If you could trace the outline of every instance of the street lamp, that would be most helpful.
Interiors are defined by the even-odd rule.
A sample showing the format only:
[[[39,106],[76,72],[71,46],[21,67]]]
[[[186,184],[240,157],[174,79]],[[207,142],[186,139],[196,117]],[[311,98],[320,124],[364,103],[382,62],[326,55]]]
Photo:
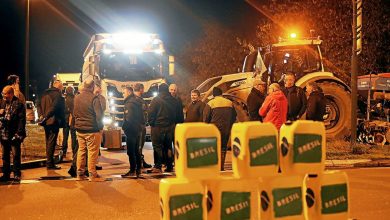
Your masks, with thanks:
[[[27,101],[29,98],[29,27],[30,25],[29,16],[30,18],[29,14],[30,0],[26,0],[26,21],[25,40],[25,57],[24,64],[25,70],[24,68],[25,76],[25,95]]]

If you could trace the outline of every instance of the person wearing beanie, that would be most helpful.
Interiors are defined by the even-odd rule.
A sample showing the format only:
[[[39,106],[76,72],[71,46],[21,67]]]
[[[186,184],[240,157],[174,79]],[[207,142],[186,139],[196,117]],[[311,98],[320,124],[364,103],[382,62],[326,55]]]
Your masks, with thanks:
[[[221,170],[224,170],[224,165],[226,154],[227,149],[227,145],[230,135],[231,128],[236,119],[237,114],[233,105],[232,101],[221,96],[223,93],[221,89],[215,86],[212,91],[214,98],[208,102],[204,109],[203,114],[203,121],[207,123],[211,123],[216,125],[221,134]]]
[[[151,136],[154,154],[154,167],[147,172],[152,173],[161,173],[162,171],[163,155],[166,155],[166,167],[165,172],[173,172],[173,152],[172,145],[175,125],[180,122],[180,114],[181,108],[178,104],[177,100],[169,93],[168,85],[164,83],[159,86],[159,94],[151,101],[150,106],[148,112],[148,121],[151,127]]]

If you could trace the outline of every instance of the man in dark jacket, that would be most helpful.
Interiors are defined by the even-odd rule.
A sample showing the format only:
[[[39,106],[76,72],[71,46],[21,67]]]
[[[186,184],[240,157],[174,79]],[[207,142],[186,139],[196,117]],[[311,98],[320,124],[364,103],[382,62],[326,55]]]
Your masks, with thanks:
[[[200,91],[195,89],[191,91],[191,102],[187,107],[186,117],[185,122],[203,122],[203,111],[205,107],[205,103],[200,100]]]
[[[124,98],[125,96],[124,105],[124,119],[123,123],[122,128],[126,136],[127,154],[129,158],[130,170],[125,174],[121,177],[139,177],[141,173],[141,157],[139,149],[139,143],[142,130],[142,126],[144,123],[143,102],[142,98],[138,97],[133,94],[133,88],[129,86],[124,89]]]
[[[74,129],[72,131],[70,128],[72,117],[74,105],[74,89],[72,86],[68,86],[65,90],[65,125],[63,129],[63,131],[62,150],[60,152],[60,161],[62,161],[63,157],[66,157],[66,155],[68,147],[68,142],[69,132],[71,135],[71,139],[72,149],[74,149],[74,147],[77,141],[76,132]]]
[[[181,111],[179,113],[178,123],[183,123],[184,121],[183,104],[183,103],[179,95],[178,94],[178,89],[176,84],[170,84],[169,87],[169,92],[172,96],[173,97],[177,100],[178,104],[181,109]]]
[[[253,83],[253,87],[247,99],[247,103],[250,121],[262,121],[262,117],[258,114],[259,110],[265,99],[266,89],[266,83],[259,79],[255,79]]]
[[[285,88],[284,86],[283,91],[288,101],[288,107],[287,120],[293,121],[297,120],[302,117],[303,114],[305,113],[306,109],[307,100],[306,95],[303,89],[295,85],[295,75],[292,73],[286,73],[284,80],[285,84]]]
[[[167,155],[166,156],[166,168],[165,172],[173,172],[173,155],[172,144],[174,132],[175,125],[181,120],[180,112],[182,108],[178,104],[177,100],[169,94],[168,85],[164,83],[159,86],[159,95],[152,100],[148,112],[148,120],[151,127],[152,142],[154,153],[154,167],[148,172],[155,173],[161,173],[163,154]]]
[[[0,100],[0,134],[3,156],[2,154],[3,166],[3,175],[0,179],[1,182],[7,181],[10,179],[11,167],[10,154],[12,150],[13,153],[13,163],[14,181],[20,181],[21,177],[21,144],[26,136],[26,129],[25,131],[26,119],[25,106],[14,94],[14,89],[10,86],[6,86],[2,91],[3,99]]]
[[[85,172],[86,156],[88,154],[88,168],[90,181],[104,181],[96,171],[96,167],[101,139],[101,131],[103,128],[103,110],[99,98],[93,94],[95,84],[93,80],[89,79],[83,82],[83,88],[79,95],[75,96],[74,106],[75,130],[76,128],[79,147],[77,157],[77,180],[86,180]]]
[[[227,148],[228,141],[230,136],[230,133],[232,126],[236,119],[237,115],[232,102],[226,98],[222,97],[222,90],[217,87],[213,87],[213,94],[214,98],[208,102],[203,112],[203,121],[207,123],[211,123],[216,125],[221,134],[221,170],[224,170],[224,165]]]
[[[306,115],[306,119],[308,120],[319,121],[324,121],[323,117],[326,113],[326,99],[322,91],[322,90],[317,83],[313,82],[307,84],[306,89],[307,92],[309,96],[308,98]]]
[[[60,169],[61,167],[55,165],[54,160],[54,153],[58,135],[59,129],[65,126],[65,116],[64,112],[65,108],[65,102],[62,96],[61,92],[63,88],[63,83],[59,80],[54,80],[52,88],[47,89],[42,96],[41,101],[39,106],[41,117],[40,125],[44,126],[46,141],[46,151],[47,161],[46,163],[47,169]]]

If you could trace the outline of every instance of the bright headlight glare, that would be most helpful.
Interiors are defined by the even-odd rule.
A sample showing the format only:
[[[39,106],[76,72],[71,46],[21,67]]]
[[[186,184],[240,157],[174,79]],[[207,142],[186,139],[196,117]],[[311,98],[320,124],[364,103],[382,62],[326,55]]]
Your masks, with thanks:
[[[113,95],[113,92],[109,92],[108,95],[110,97],[114,96]]]
[[[112,50],[108,49],[104,49],[103,52],[105,54],[111,54],[112,52]]]
[[[114,125],[116,127],[118,127],[118,122],[115,122]]]
[[[115,105],[114,107],[113,105],[111,108],[111,111],[115,111],[116,109]]]
[[[153,96],[156,97],[158,94],[158,92],[153,92]]]
[[[114,104],[114,100],[112,98],[110,101],[110,104]]]
[[[112,122],[112,118],[108,117],[104,117],[103,120],[103,124],[111,124]]]

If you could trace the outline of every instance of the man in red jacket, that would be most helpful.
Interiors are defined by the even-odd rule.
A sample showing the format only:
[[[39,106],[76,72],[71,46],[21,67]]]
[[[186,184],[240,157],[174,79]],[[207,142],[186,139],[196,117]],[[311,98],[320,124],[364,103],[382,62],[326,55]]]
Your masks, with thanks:
[[[263,117],[263,122],[270,122],[275,125],[279,132],[281,125],[286,122],[287,117],[288,105],[287,99],[281,90],[281,89],[279,85],[280,84],[274,83],[269,86],[268,93],[268,95],[265,100],[260,109],[259,110],[259,115]]]

